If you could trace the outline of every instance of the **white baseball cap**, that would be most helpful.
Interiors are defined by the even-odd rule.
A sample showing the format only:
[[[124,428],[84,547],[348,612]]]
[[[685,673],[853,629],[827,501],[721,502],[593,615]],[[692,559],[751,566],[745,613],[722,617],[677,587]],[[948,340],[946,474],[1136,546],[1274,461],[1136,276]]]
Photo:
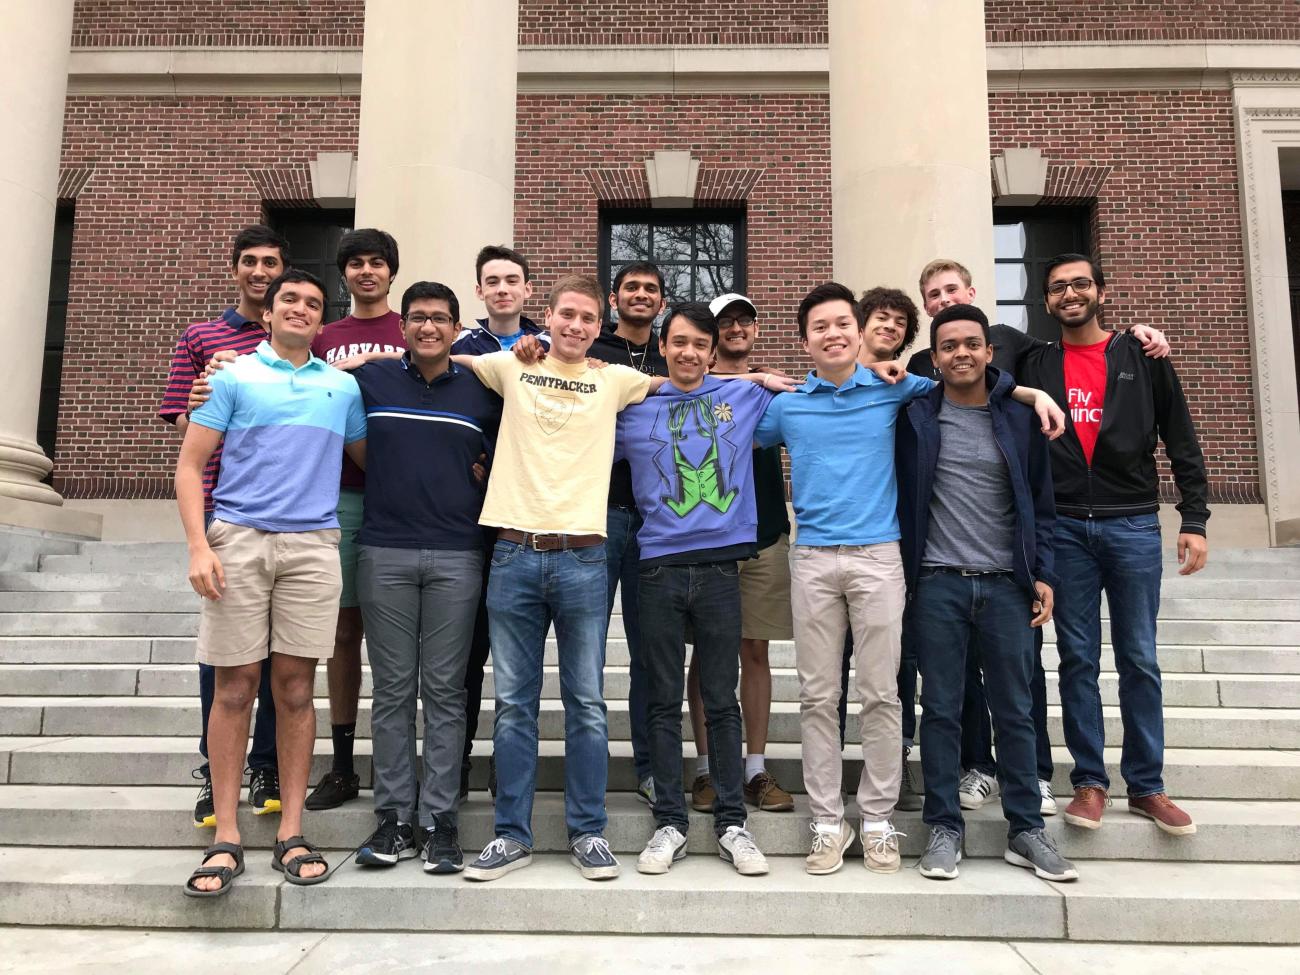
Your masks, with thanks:
[[[756,318],[757,312],[754,304],[747,296],[737,293],[729,293],[718,296],[709,303],[709,310],[715,318],[730,305],[737,302],[748,306],[751,314]]]

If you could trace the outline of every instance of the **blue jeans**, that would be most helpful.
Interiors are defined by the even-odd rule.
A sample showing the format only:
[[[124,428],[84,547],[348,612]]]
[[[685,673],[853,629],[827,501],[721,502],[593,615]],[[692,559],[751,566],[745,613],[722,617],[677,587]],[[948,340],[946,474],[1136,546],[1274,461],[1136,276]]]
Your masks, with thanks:
[[[967,770],[976,769],[990,775],[995,775],[997,767],[993,752],[994,740],[985,693],[978,648],[973,645],[968,649],[966,685],[962,716],[962,768]],[[1047,726],[1047,709],[1045,675],[1041,659],[1043,641],[1042,628],[1034,628],[1035,647],[1034,668],[1032,680],[1033,708],[1032,712],[1036,733],[1037,774],[1039,779],[1050,782],[1054,773],[1054,768]]]
[[[689,823],[682,780],[682,709],[685,656],[684,636],[688,622],[694,629],[694,655],[699,671],[701,695],[705,712],[712,781],[717,795],[713,808],[715,834],[722,835],[729,826],[743,826],[746,820],[741,753],[741,712],[736,697],[741,639],[741,619],[739,577],[735,561],[687,565],[663,565],[640,570],[640,592],[655,609],[641,620],[641,636],[649,680],[649,711],[652,769],[656,786],[655,827],[674,826],[685,835]]]
[[[605,546],[599,545],[564,551],[540,552],[519,543],[497,540],[493,550],[487,596],[496,698],[494,745],[498,784],[495,811],[495,833],[533,847],[531,824],[538,756],[538,717],[546,636],[553,621],[557,638],[561,694],[565,715],[565,808],[569,839],[604,832],[607,819],[604,804],[608,774],[608,736],[603,684],[607,622]]]
[[[276,741],[276,718],[271,686],[271,663],[269,657],[263,664],[258,694],[258,705],[254,719],[251,746],[248,757],[248,767],[255,770],[268,769],[273,770],[278,768]],[[200,768],[201,775],[206,778],[210,777],[208,758],[207,735],[209,719],[215,693],[215,668],[211,665],[199,663],[198,667],[199,673],[199,692],[201,708],[201,736],[199,742],[199,751],[204,760]],[[210,527],[213,516],[210,512],[205,514],[205,529]]]
[[[621,605],[624,628],[629,654],[629,682],[628,701],[630,733],[635,771],[638,783],[651,776],[650,737],[648,726],[648,678],[641,648],[641,635],[638,607],[638,580],[640,553],[636,536],[644,521],[635,508],[609,506],[607,514],[607,535],[605,547],[608,578],[607,591],[607,620],[613,609],[616,589],[621,585]]]
[[[1001,761],[997,772],[1002,786],[1002,807],[1009,824],[1009,836],[1043,826],[1037,780],[1031,684],[1033,667],[1032,598],[1009,574],[964,576],[952,570],[923,569],[917,583],[907,624],[913,628],[922,683],[921,754],[925,788],[923,819],[928,826],[942,826],[961,833],[964,827],[959,801],[961,718],[967,670],[968,647],[974,642],[980,653]]]
[[[1110,611],[1110,633],[1118,674],[1123,743],[1120,769],[1130,797],[1143,797],[1165,791],[1162,777],[1164,744],[1161,676],[1157,660],[1156,630],[1162,571],[1161,537],[1158,516],[1153,514],[1092,519],[1058,518],[1055,533],[1056,569],[1061,581],[1054,612],[1060,662],[1059,673],[1065,740],[1075,764],[1071,777],[1072,786],[1111,786],[1103,758],[1104,738],[1103,713],[1098,685],[1101,643],[1100,596],[1105,591]]]

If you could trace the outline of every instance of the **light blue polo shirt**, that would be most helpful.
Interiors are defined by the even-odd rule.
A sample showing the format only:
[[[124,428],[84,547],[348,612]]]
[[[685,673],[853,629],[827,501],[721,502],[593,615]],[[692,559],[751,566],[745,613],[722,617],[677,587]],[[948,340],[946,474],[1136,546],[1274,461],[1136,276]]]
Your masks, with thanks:
[[[263,340],[253,353],[240,356],[211,377],[212,396],[191,416],[191,422],[225,434],[220,476],[212,493],[215,519],[271,532],[299,532],[339,527],[336,515],[344,444],[363,439],[366,433],[365,415],[358,383],[349,373],[333,368],[314,355],[300,368],[277,355],[268,341]]]
[[[797,524],[797,544],[814,546],[867,545],[899,540],[894,456],[895,427],[899,411],[909,400],[927,393],[936,384],[931,380],[910,374],[897,384],[889,384],[859,364],[851,377],[839,388],[811,373],[797,392],[774,397],[758,427],[754,439],[762,446],[784,443],[790,456],[793,503]]]

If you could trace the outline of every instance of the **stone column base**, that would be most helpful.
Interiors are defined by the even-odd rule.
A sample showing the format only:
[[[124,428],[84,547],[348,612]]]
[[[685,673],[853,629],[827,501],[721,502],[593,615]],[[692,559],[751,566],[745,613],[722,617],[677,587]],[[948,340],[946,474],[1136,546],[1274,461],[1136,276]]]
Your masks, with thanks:
[[[18,527],[70,538],[98,540],[102,537],[102,516],[98,513],[61,507],[62,499],[54,491],[49,492],[59,499],[55,504],[45,503],[4,495],[5,485],[0,481],[0,526]]]
[[[13,436],[0,434],[0,497],[15,498],[48,505],[63,505],[62,496],[41,481],[52,470],[52,463],[37,443]]]

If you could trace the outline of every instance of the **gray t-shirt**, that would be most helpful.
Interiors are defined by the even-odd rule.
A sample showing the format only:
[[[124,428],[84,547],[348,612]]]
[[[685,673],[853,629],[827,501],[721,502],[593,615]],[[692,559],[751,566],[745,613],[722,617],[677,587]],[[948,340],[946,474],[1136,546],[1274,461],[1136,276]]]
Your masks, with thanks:
[[[1012,571],[1015,513],[1007,465],[994,437],[989,408],[958,406],[944,399],[938,418],[941,439],[929,512],[929,529],[922,564],[976,570]]]

